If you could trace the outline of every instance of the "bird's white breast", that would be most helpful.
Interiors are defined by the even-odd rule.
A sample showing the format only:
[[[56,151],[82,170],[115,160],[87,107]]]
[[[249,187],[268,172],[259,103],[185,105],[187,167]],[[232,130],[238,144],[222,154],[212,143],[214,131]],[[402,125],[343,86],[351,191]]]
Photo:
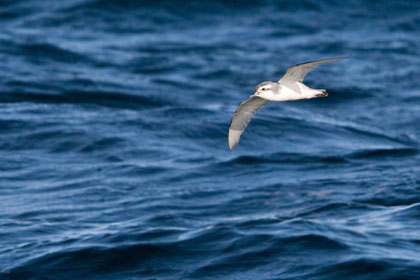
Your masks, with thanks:
[[[302,98],[301,94],[298,92],[289,87],[282,85],[278,93],[271,95],[270,98],[271,101],[280,101],[297,100]]]
[[[281,87],[279,93],[278,93],[271,95],[269,100],[274,101],[290,101],[304,99],[313,98],[316,90],[310,88],[299,82],[294,82],[296,83],[285,84],[287,85],[281,85]]]

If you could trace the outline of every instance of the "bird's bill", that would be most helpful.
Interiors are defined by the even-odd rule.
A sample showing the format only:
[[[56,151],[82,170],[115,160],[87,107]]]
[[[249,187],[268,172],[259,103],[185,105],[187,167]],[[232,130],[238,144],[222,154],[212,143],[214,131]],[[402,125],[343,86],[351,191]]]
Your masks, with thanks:
[[[255,97],[259,95],[259,92],[255,92],[251,95],[250,96],[250,97],[254,97],[255,95]]]

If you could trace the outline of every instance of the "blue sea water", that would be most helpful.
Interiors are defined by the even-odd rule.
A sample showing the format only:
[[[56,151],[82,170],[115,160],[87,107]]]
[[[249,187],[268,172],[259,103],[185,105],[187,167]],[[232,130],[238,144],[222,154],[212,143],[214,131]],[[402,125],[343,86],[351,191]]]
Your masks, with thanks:
[[[0,0],[0,279],[420,279],[420,1],[329,1],[306,0],[224,1]],[[229,122],[237,106],[251,94],[259,81],[279,79],[287,67],[298,62],[348,55],[349,59],[318,67],[305,80],[310,87],[328,89],[328,98],[270,104],[257,113],[235,150],[229,151],[227,140]]]

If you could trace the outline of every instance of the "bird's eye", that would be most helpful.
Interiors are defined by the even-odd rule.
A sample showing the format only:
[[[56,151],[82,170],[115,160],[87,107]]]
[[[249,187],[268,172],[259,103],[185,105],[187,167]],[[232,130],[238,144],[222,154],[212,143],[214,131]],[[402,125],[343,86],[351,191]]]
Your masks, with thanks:
[[[268,89],[266,88],[262,88],[263,89],[260,89],[264,91]]]

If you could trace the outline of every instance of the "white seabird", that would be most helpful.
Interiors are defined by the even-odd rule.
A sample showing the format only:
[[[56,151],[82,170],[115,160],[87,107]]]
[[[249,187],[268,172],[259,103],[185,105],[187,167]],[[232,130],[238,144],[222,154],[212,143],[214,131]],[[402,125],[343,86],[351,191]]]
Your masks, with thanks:
[[[299,64],[289,67],[283,77],[279,80],[277,82],[267,81],[258,84],[254,93],[250,98],[239,105],[235,112],[230,124],[228,140],[230,149],[235,148],[239,141],[241,136],[251,119],[259,109],[271,101],[281,102],[282,101],[291,101],[303,99],[309,99],[317,97],[324,97],[328,95],[325,89],[313,89],[308,87],[302,83],[304,78],[311,70],[319,65],[344,59],[347,57],[341,57],[337,58],[333,58],[315,61]]]

